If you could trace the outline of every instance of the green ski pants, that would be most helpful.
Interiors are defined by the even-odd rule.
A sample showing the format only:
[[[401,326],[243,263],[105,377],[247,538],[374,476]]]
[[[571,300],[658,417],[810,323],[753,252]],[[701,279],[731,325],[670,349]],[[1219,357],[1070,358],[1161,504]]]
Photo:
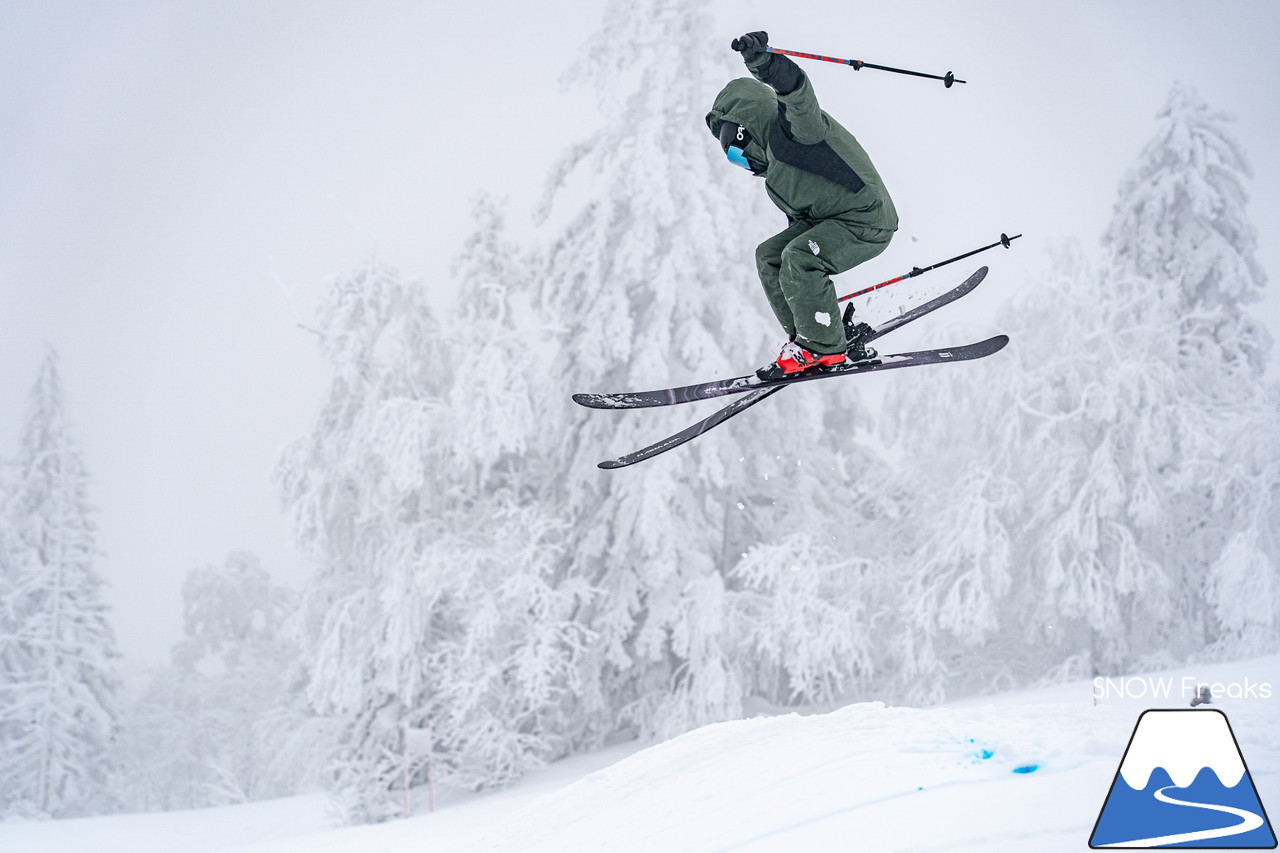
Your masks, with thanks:
[[[834,286],[829,276],[844,272],[880,254],[888,245],[893,232],[875,228],[865,228],[832,220],[814,223],[799,221],[760,244],[756,251],[757,269],[770,305],[787,334],[812,352],[826,354],[845,351],[846,343]]]

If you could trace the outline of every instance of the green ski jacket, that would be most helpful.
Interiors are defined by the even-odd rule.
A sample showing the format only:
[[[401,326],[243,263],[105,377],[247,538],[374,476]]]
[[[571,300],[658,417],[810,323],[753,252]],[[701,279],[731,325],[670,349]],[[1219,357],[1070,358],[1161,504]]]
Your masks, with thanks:
[[[705,121],[714,136],[723,120],[743,125],[752,138],[745,153],[748,159],[767,164],[763,175],[769,197],[793,222],[840,221],[851,225],[897,231],[898,214],[881,178],[857,138],[820,108],[809,79],[793,62],[778,54],[767,54],[747,66],[756,77],[732,79],[718,95]]]

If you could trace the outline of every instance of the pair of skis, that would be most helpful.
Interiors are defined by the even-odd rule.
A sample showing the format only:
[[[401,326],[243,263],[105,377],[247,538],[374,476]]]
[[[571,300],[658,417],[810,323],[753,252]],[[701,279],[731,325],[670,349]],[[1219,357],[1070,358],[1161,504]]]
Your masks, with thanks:
[[[790,385],[814,380],[932,364],[948,363],[982,358],[1000,351],[1010,341],[1006,335],[998,335],[983,341],[961,346],[887,355],[872,360],[852,361],[821,371],[769,382],[750,375],[646,392],[626,392],[610,394],[574,394],[573,400],[583,406],[600,409],[628,409],[672,405],[734,394],[744,394],[733,402],[693,425],[649,446],[625,455],[598,463],[601,469],[622,468],[653,457],[679,446],[701,435],[739,413]],[[886,322],[860,337],[862,343],[868,343],[958,299],[976,288],[986,276],[988,268],[983,266],[955,288]],[[897,280],[926,272],[918,268]],[[1000,245],[1008,246],[1011,239],[1002,234]]]

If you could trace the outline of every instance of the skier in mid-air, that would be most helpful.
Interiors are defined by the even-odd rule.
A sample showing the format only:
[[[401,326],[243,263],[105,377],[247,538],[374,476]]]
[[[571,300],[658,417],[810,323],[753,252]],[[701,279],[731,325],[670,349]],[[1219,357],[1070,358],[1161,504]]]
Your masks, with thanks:
[[[767,195],[788,217],[788,227],[756,248],[757,268],[772,309],[790,338],[774,362],[750,374],[655,390],[573,394],[575,403],[593,409],[633,409],[668,406],[737,394],[736,400],[688,427],[646,447],[599,463],[602,469],[624,468],[681,446],[794,383],[927,365],[962,363],[995,355],[1010,342],[1003,333],[975,343],[894,354],[881,359],[866,345],[961,298],[982,283],[989,269],[984,265],[949,290],[871,325],[854,321],[851,308],[841,319],[831,278],[883,253],[899,224],[895,207],[875,167],[855,137],[820,108],[808,78],[786,55],[942,81],[946,89],[966,82],[949,71],[943,75],[770,47],[766,32],[752,32],[731,41],[755,77],[731,80],[718,95],[705,121],[730,161],[765,179]],[[849,299],[929,272],[999,246],[1008,248],[1017,237],[1001,233],[999,241],[911,271],[847,295]]]
[[[771,307],[789,337],[775,362],[756,371],[760,379],[773,380],[838,364],[850,359],[874,358],[874,352],[847,338],[831,278],[881,254],[899,225],[895,206],[867,154],[852,134],[820,108],[808,77],[788,56],[767,52],[768,33],[755,31],[733,40],[731,48],[739,52],[754,78],[732,79],[719,94],[705,120],[730,161],[765,179],[768,196],[788,217],[788,228],[760,244],[756,252],[757,268]]]

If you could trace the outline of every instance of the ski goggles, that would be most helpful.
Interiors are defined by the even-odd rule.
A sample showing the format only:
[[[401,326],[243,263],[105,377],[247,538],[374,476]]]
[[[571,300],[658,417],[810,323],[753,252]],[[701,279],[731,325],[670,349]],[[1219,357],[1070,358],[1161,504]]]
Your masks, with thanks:
[[[744,126],[731,122],[726,121],[721,123],[717,135],[721,145],[729,161],[750,171],[753,169],[745,156],[745,149],[752,139]]]

